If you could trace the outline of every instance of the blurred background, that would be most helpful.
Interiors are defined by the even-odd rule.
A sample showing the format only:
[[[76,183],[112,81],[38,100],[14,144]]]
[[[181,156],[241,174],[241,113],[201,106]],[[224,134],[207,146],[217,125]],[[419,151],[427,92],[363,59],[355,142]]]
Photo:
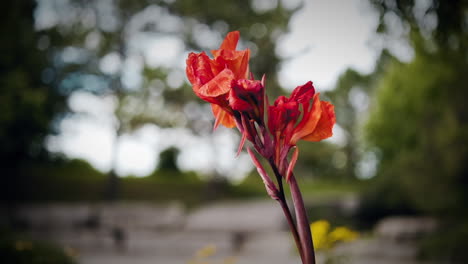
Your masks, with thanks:
[[[251,49],[250,69],[258,80],[265,73],[269,97],[290,93],[295,87],[311,80],[324,99],[335,104],[337,123],[332,138],[318,143],[302,142],[296,170],[312,222],[323,218],[330,226],[323,231],[343,225],[361,234],[351,243],[331,243],[319,250],[319,262],[326,263],[467,263],[468,257],[465,246],[468,242],[468,112],[465,101],[468,96],[468,2],[464,0],[439,1],[435,0],[302,1],[298,0],[131,0],[23,0],[5,2],[0,26],[3,39],[0,43],[0,159],[2,180],[0,186],[0,258],[8,263],[294,263],[299,261],[279,206],[267,196],[262,183],[245,152],[236,157],[239,134],[233,129],[220,128],[212,132],[213,117],[209,105],[195,97],[185,76],[185,59],[189,53],[217,49],[228,31],[238,30],[242,33],[238,49]]]

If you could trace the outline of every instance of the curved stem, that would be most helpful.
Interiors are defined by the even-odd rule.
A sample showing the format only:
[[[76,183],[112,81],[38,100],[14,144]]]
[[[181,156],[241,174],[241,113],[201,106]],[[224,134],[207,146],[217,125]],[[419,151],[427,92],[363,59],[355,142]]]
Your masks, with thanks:
[[[310,264],[315,264],[315,256],[313,242],[308,219],[304,203],[299,187],[295,178],[292,173],[289,179],[290,188],[296,215],[297,223],[297,228],[301,243],[305,261],[303,263]]]
[[[276,166],[273,162],[274,161],[270,161],[269,163],[275,174],[279,189],[279,194],[280,194],[277,201],[279,202],[281,206],[287,220],[289,226],[293,235],[299,254],[303,263],[305,263],[304,260],[304,254],[302,248],[302,246],[298,232],[290,210],[285,197],[283,185],[282,178]]]
[[[303,263],[304,261],[304,256],[301,244],[300,238],[293,219],[290,211],[286,201],[284,200],[279,199],[278,201],[280,204],[282,208],[287,220],[295,241],[296,245],[297,248],[302,261]]]

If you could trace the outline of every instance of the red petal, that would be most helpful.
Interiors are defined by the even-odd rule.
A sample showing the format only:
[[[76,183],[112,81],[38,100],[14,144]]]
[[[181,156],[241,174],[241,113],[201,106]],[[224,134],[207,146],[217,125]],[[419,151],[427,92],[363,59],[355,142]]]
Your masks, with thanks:
[[[186,73],[189,80],[193,86],[194,92],[197,93],[200,87],[208,82],[213,79],[214,75],[212,71],[210,60],[208,56],[203,52],[198,54],[190,53],[186,61]]]
[[[297,101],[299,103],[308,103],[313,98],[315,93],[315,89],[311,81],[310,81],[305,84],[301,86],[296,87],[291,94],[290,99],[291,100]]]
[[[279,96],[275,101],[273,105],[268,108],[269,121],[268,125],[271,133],[275,134],[274,133],[279,131],[284,132],[285,127],[291,124],[295,124],[300,114],[299,107],[298,103],[294,101],[288,99],[284,96]]]
[[[314,131],[310,134],[302,138],[307,141],[320,141],[327,138],[331,137],[333,135],[332,130],[335,123],[336,119],[334,111],[334,106],[330,103],[325,101],[321,101],[322,114],[318,123]]]
[[[234,110],[239,111],[250,111],[256,108],[263,107],[264,88],[260,82],[253,80],[241,79],[232,82],[232,87],[230,91],[229,98],[229,104]]]

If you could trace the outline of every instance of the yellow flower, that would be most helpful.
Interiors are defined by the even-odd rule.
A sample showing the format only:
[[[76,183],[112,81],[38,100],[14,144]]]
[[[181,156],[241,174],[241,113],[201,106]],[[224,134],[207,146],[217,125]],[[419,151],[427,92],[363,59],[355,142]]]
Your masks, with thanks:
[[[213,264],[217,263],[230,264],[235,264],[236,260],[236,257],[227,257],[222,260],[222,262],[213,262],[207,258],[212,257],[214,255],[215,255],[217,250],[216,245],[212,244],[210,244],[198,250],[197,251],[192,259],[187,262],[187,264]]]
[[[199,249],[196,253],[196,257],[199,258],[206,258],[211,256],[215,254],[217,249],[216,250],[216,246],[212,244],[211,244]]]
[[[328,221],[324,220],[320,220],[312,223],[310,226],[312,234],[313,242],[315,248],[318,249],[328,249],[330,245],[329,246],[328,239],[328,234],[330,227],[330,225]]]
[[[348,228],[343,226],[337,227],[330,232],[330,223],[325,220],[319,220],[310,224],[314,246],[318,250],[326,250],[332,248],[336,243],[341,242],[349,242],[355,240],[359,235],[359,233]]]
[[[355,240],[359,235],[359,233],[351,230],[349,228],[345,227],[336,227],[329,235],[329,237],[331,241],[336,242],[342,241],[343,242],[347,242]]]

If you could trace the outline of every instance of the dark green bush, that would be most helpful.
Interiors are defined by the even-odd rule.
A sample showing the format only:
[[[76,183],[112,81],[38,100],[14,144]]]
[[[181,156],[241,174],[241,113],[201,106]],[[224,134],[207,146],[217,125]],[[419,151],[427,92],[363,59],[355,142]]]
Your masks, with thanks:
[[[76,263],[73,257],[74,252],[70,249],[64,249],[54,245],[45,242],[35,241],[25,238],[10,235],[2,236],[0,243],[0,262],[7,264],[74,264]]]

